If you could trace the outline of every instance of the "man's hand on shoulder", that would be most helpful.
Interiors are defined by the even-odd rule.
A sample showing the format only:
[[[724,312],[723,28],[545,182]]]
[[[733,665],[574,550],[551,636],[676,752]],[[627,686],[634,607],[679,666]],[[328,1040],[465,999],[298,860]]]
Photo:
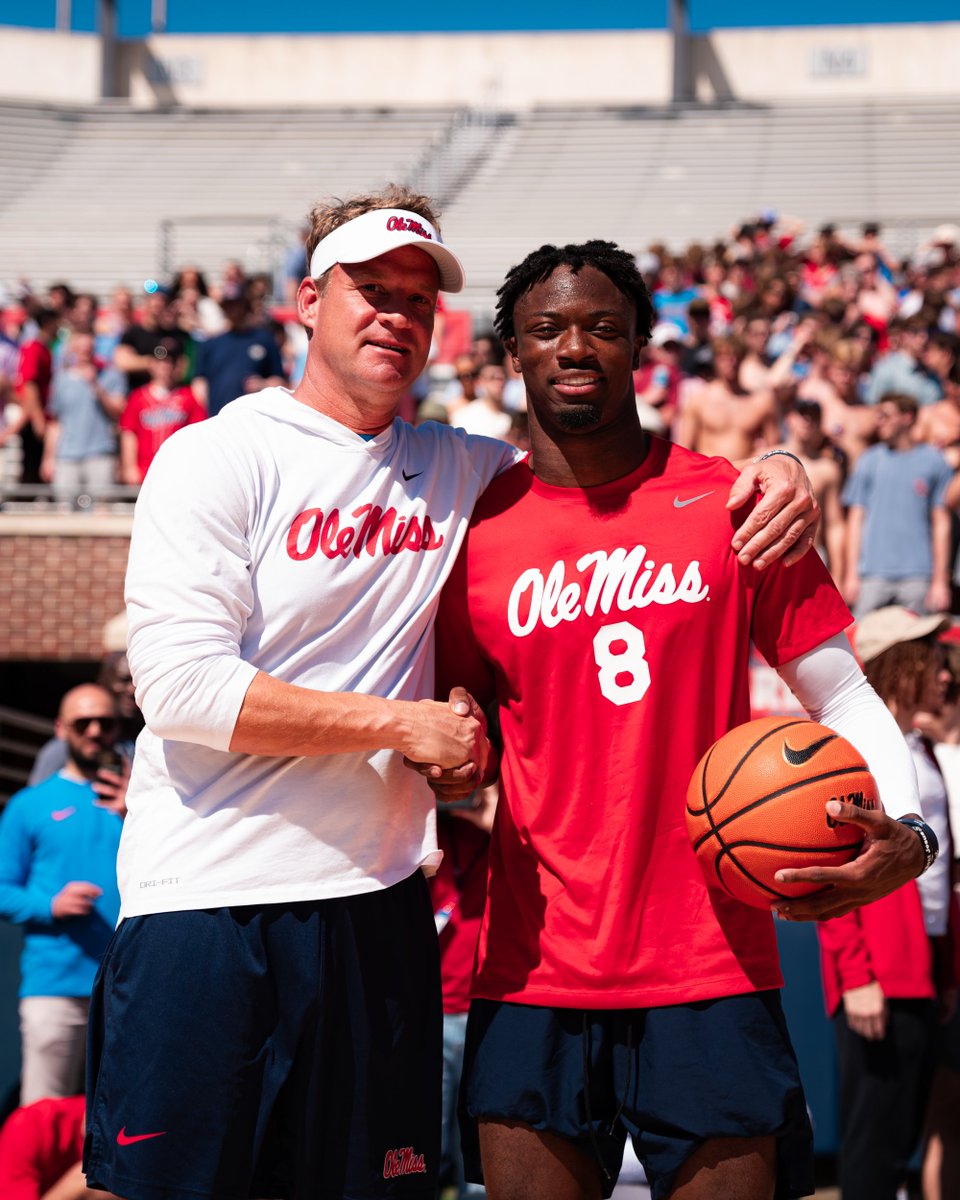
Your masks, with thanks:
[[[864,841],[858,856],[849,863],[838,867],[814,867],[787,869],[777,872],[776,881],[784,883],[812,883],[822,885],[823,889],[811,896],[775,903],[774,910],[787,920],[821,920],[840,916],[886,895],[918,876],[923,871],[926,860],[922,843],[913,829],[877,810],[865,810],[851,804],[831,800],[825,809],[835,820],[859,826],[864,834]]]
[[[726,508],[734,510],[748,502],[759,489],[763,497],[735,533],[732,544],[740,562],[760,570],[783,555],[787,566],[797,563],[813,545],[820,518],[820,508],[809,479],[801,463],[787,454],[778,453],[746,465],[731,489]]]

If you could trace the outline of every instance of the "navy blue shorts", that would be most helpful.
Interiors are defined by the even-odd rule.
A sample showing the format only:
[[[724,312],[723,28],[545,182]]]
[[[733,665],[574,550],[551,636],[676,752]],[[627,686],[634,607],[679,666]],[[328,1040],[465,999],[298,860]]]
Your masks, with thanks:
[[[461,1104],[462,1147],[467,1180],[482,1182],[477,1121],[483,1117],[519,1121],[570,1140],[600,1163],[604,1195],[609,1197],[616,1182],[628,1133],[647,1175],[654,1200],[669,1196],[677,1171],[700,1144],[713,1137],[778,1137],[777,1200],[814,1193],[812,1133],[794,1054],[777,992],[770,991],[662,1008],[586,1011],[477,1000],[471,1006],[467,1031]]]
[[[439,1153],[442,1024],[437,939],[426,882],[420,873],[382,892],[321,901],[158,914],[125,920],[113,936],[95,984],[90,1023],[85,1168],[89,1184],[132,1200],[321,1200],[434,1200]]]

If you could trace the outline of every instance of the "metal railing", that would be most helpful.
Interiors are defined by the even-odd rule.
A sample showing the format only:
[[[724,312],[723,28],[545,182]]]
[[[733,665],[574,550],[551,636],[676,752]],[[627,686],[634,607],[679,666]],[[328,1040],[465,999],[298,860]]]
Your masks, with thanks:
[[[441,205],[448,206],[454,201],[461,188],[473,178],[482,162],[490,153],[504,125],[513,123],[514,118],[499,111],[496,86],[491,86],[480,104],[457,112],[441,132],[426,148],[408,174],[408,182],[418,190],[438,200]]]
[[[21,484],[0,482],[0,512],[6,514],[21,513],[32,514],[75,513],[131,513],[139,492],[139,486],[115,485],[99,488],[67,488],[59,485],[43,484]]]
[[[4,802],[16,791],[27,784],[32,764],[41,745],[54,735],[54,724],[52,720],[0,705],[0,802]]]
[[[274,297],[283,297],[283,261],[286,248],[299,237],[297,223],[274,213],[270,214],[253,214],[183,215],[161,219],[158,224],[158,239],[157,258],[160,277],[170,279],[175,274],[176,264],[195,256],[197,247],[186,252],[181,244],[188,231],[230,228],[245,236],[241,256],[249,273],[264,271],[272,277]]]

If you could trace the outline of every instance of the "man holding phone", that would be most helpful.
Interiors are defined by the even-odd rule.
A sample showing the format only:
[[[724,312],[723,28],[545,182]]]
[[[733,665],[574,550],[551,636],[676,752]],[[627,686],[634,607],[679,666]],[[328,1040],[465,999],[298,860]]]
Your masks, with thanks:
[[[0,916],[24,926],[24,949],[21,961],[20,1019],[22,1040],[21,1104],[29,1104],[43,1097],[75,1095],[82,1090],[89,997],[97,967],[120,913],[115,864],[122,826],[126,772],[108,800],[93,787],[118,737],[119,723],[115,698],[105,687],[92,684],[72,688],[62,699],[55,730],[67,747],[67,761],[62,768],[38,786],[25,788],[11,798],[0,821]]]
[[[116,707],[117,725],[112,750],[102,753],[101,772],[93,783],[101,799],[113,805],[121,816],[125,815],[125,794],[137,736],[143,726],[143,719],[135,699],[131,673],[125,649],[108,649],[102,658],[96,682],[112,694]],[[29,776],[28,785],[34,787],[62,769],[68,761],[68,749],[66,741],[57,735],[40,747]],[[125,643],[125,615],[123,637]]]

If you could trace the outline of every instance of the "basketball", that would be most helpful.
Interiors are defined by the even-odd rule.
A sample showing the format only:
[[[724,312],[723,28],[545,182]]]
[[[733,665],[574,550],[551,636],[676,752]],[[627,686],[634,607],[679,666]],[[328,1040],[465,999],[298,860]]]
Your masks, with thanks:
[[[829,728],[807,719],[768,716],[742,724],[721,737],[702,757],[688,786],[686,812],[688,835],[708,884],[753,907],[767,908],[775,901],[800,897],[820,890],[820,884],[784,884],[773,880],[777,870],[820,865],[838,866],[854,859],[862,843],[862,832],[854,826],[841,824],[826,814],[824,805],[833,798],[866,809],[880,808],[878,788],[862,757],[849,743]]]

